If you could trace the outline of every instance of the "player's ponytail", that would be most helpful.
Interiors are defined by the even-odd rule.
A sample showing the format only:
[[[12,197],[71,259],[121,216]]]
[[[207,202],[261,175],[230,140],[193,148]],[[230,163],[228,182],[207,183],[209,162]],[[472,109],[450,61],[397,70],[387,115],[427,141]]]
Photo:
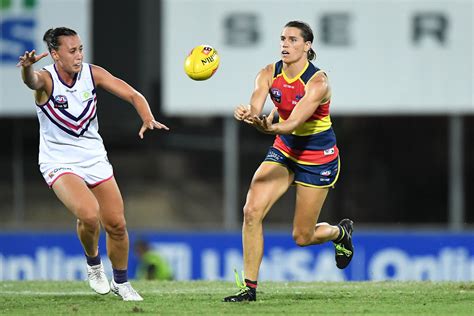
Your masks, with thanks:
[[[50,52],[53,50],[58,50],[59,46],[60,46],[59,39],[60,36],[73,36],[78,34],[73,30],[65,27],[57,27],[59,28],[54,28],[48,29],[45,33],[43,37],[43,40],[46,44]]]
[[[310,48],[310,49],[307,54],[307,59],[310,60],[314,60],[316,58],[316,54],[314,50],[312,49],[314,48]]]
[[[309,41],[309,42],[313,43],[314,37],[311,27],[306,23],[301,21],[290,21],[284,26],[287,27],[293,27],[298,28],[301,32],[301,34],[305,42]],[[308,60],[312,60],[316,58],[316,53],[311,47],[307,54],[307,56]]]

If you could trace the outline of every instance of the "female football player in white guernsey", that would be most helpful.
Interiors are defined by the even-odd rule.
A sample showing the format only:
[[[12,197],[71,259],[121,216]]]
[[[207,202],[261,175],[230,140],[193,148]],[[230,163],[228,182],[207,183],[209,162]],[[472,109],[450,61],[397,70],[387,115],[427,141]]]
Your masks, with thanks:
[[[54,63],[38,71],[34,70],[32,65],[49,54],[36,55],[34,50],[25,52],[18,60],[23,81],[34,93],[37,113],[40,124],[39,168],[45,180],[59,199],[77,217],[77,233],[85,252],[89,284],[93,290],[100,294],[106,294],[111,290],[125,301],[139,301],[143,298],[135,291],[128,281],[127,273],[129,245],[122,197],[113,174],[102,139],[98,132],[96,87],[100,87],[133,105],[143,122],[138,134],[141,139],[147,130],[160,129],[168,130],[168,126],[156,121],[144,96],[128,84],[101,67],[83,62],[83,45],[76,31],[63,27],[47,30],[43,37]],[[111,261],[113,270],[113,278],[109,285],[98,251],[98,243],[101,223],[106,232],[107,254]]]

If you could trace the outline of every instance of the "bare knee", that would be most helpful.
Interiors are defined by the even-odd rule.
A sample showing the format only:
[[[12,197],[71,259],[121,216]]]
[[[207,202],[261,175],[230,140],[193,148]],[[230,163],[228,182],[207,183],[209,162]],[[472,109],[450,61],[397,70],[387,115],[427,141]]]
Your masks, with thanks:
[[[117,240],[121,240],[125,238],[127,234],[127,231],[125,218],[121,217],[123,218],[118,218],[113,220],[106,223],[104,223],[104,228],[109,236],[113,239]]]
[[[263,211],[258,209],[254,204],[250,203],[246,203],[243,209],[244,219],[244,224],[247,226],[254,226],[257,224],[262,222],[263,218]]]
[[[318,242],[314,240],[314,231],[308,231],[294,230],[292,235],[295,242],[298,246],[302,247],[314,244],[317,244]]]
[[[301,247],[307,246],[311,244],[311,239],[308,235],[302,234],[293,234],[293,238],[296,244]]]
[[[98,205],[85,205],[78,207],[75,212],[77,215],[77,221],[78,225],[83,227],[87,230],[94,231],[99,228],[99,216]]]

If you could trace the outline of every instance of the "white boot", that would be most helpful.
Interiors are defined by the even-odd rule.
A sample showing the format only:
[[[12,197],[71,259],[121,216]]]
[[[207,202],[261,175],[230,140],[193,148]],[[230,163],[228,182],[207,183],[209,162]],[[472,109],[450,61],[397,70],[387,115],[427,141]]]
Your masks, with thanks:
[[[118,284],[113,280],[112,280],[110,284],[111,291],[116,295],[121,297],[125,301],[142,301],[143,299],[133,288],[129,282]]]
[[[89,284],[92,289],[99,294],[105,294],[109,293],[110,289],[110,288],[106,274],[105,274],[103,266],[101,262],[99,265],[91,266],[87,265],[87,272]]]

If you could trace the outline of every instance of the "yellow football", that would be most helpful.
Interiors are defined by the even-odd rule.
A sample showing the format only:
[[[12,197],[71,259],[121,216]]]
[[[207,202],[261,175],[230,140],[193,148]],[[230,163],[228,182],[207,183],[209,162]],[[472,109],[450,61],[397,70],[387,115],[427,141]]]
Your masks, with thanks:
[[[200,81],[209,79],[217,70],[219,65],[220,59],[218,54],[216,50],[212,47],[208,45],[199,45],[192,49],[192,50],[186,58],[185,62],[184,67],[185,72],[191,79]]]

